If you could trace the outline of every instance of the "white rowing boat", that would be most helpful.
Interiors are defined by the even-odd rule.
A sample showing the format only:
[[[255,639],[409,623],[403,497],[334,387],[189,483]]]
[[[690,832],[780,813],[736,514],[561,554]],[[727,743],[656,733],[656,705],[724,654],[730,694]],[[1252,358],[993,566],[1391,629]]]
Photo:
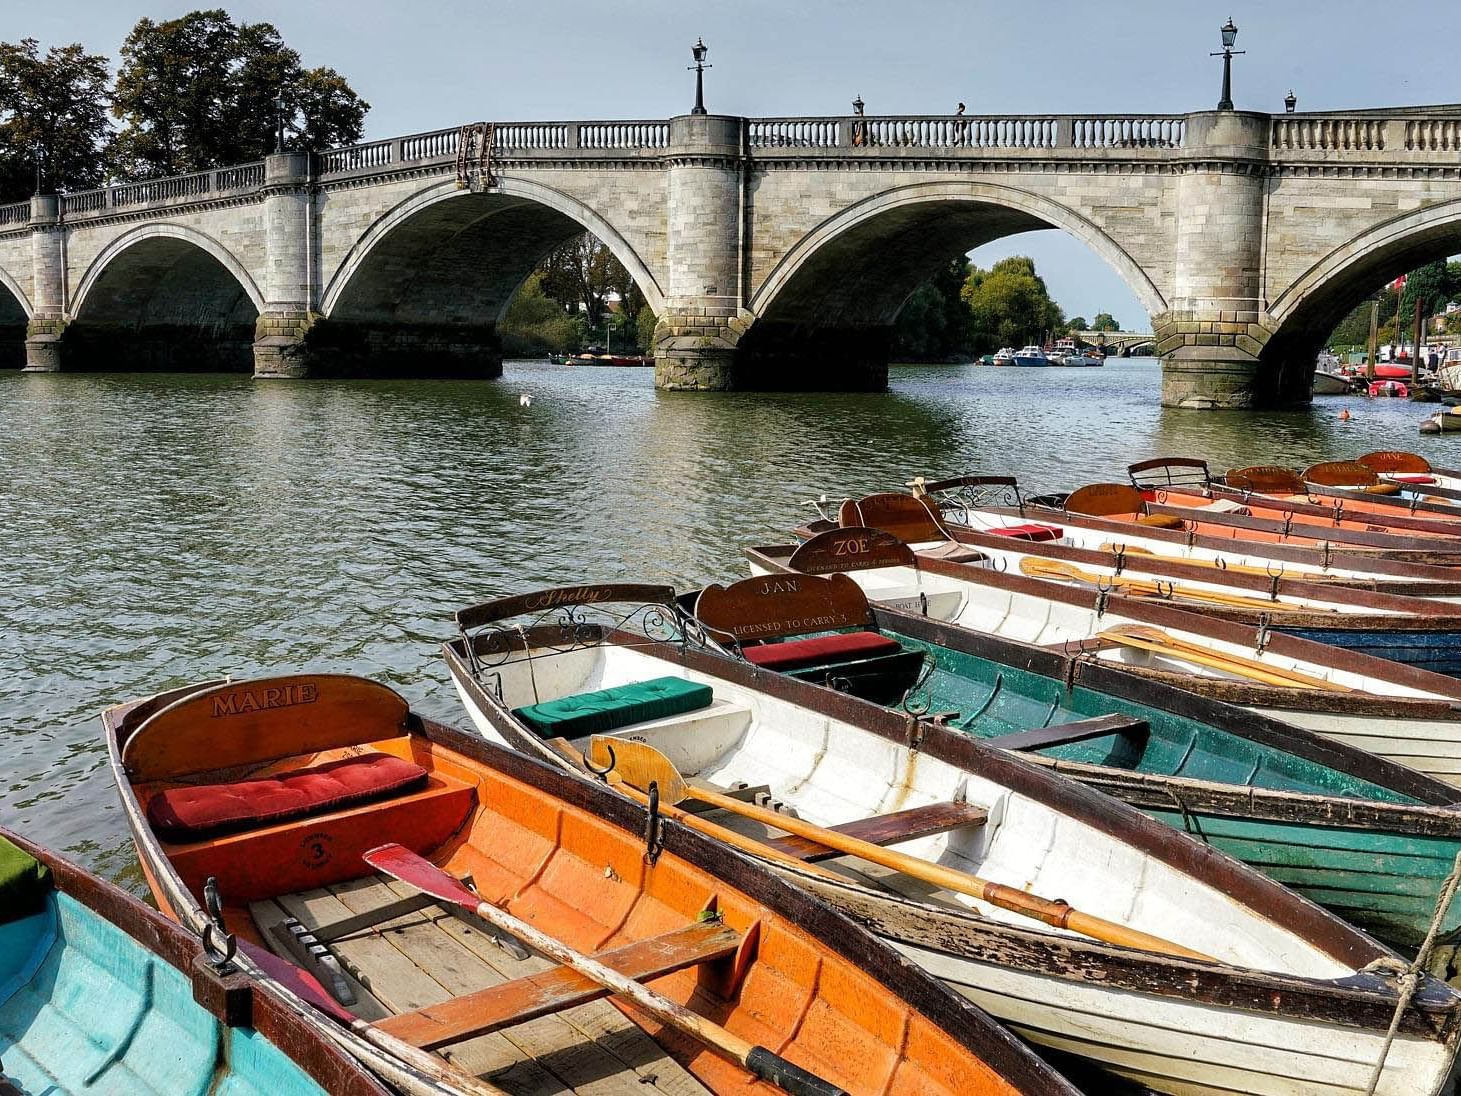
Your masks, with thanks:
[[[690,778],[824,826],[869,832],[870,821],[900,851],[1026,892],[1066,899],[1082,910],[1214,957],[1209,963],[1104,944],[1021,918],[1005,909],[844,858],[823,860],[836,874],[782,866],[780,870],[857,917],[1032,1042],[1079,1055],[1158,1090],[1173,1093],[1362,1093],[1379,1058],[1396,1003],[1395,984],[1367,967],[1388,962],[1386,951],[1367,937],[1235,862],[1114,802],[943,728],[769,671],[774,658],[799,657],[786,643],[742,644],[748,662],[712,651],[673,609],[671,591],[611,586],[546,591],[477,606],[457,614],[464,634],[444,649],[451,675],[475,726],[485,736],[566,768],[588,747],[590,732],[651,744]],[[1419,1096],[1443,1089],[1455,1060],[1461,997],[1426,978],[1415,1006],[1405,1011],[1375,1092]],[[764,600],[730,612],[742,634],[770,637],[861,622],[845,618],[847,578],[767,581]],[[650,606],[610,614],[610,604],[649,599]],[[749,824],[719,812],[703,817],[744,830]],[[653,699],[693,693],[697,699],[660,705]],[[774,831],[756,826],[757,836],[777,842]]]
[[[924,555],[919,549],[938,545],[913,543],[914,561],[862,568],[848,573],[870,600],[887,607],[921,614],[964,628],[1047,647],[1083,651],[1089,656],[1302,726],[1454,784],[1461,784],[1461,681],[1422,669],[1281,633],[1268,621],[1253,624],[1226,620],[1087,586],[1075,586]],[[779,558],[766,549],[747,551],[754,574],[803,569],[788,547]],[[826,549],[808,541],[807,555]]]

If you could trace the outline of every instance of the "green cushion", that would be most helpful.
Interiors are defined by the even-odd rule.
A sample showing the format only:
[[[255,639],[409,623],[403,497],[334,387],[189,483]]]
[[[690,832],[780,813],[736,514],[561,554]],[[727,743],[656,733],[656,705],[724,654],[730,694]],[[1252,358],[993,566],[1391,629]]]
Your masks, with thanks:
[[[544,738],[575,737],[608,732],[627,725],[688,712],[709,706],[713,695],[710,687],[673,676],[666,676],[645,681],[574,695],[515,709],[513,713]]]
[[[48,867],[4,838],[0,836],[0,924],[34,914],[42,908],[51,887],[51,873]]]

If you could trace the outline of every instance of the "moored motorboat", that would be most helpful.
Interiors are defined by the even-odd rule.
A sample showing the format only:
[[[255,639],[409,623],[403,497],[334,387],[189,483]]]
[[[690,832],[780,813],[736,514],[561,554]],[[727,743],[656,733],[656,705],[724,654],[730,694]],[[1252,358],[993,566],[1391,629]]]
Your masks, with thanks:
[[[1331,371],[1320,368],[1315,369],[1312,391],[1313,395],[1343,395],[1352,392],[1354,382],[1353,378],[1341,373]]]
[[[909,966],[848,921],[758,867],[615,794],[421,717],[386,686],[343,675],[295,675],[180,689],[109,709],[103,718],[112,766],[142,865],[160,907],[186,925],[203,926],[206,882],[213,877],[224,918],[269,978],[297,982],[298,969],[261,949],[267,944],[307,967],[332,994],[310,993],[337,1037],[409,1093],[481,1092],[474,1074],[501,1077],[519,1091],[765,1092],[772,1077],[793,1093],[1071,1093],[1067,1084],[979,1011]],[[609,997],[608,976],[640,984],[633,998]],[[502,933],[504,929],[564,965],[546,966]],[[741,1059],[725,1055],[738,1043],[750,1048]]]
[[[939,618],[949,604],[936,574],[922,574],[913,550],[885,531],[849,528],[832,530],[802,544],[745,549],[753,575],[820,575],[883,571],[858,582],[872,599],[872,619],[880,632],[927,653],[932,666],[897,703],[934,714],[946,725],[1051,765],[1063,774],[1104,791],[1243,860],[1393,945],[1418,948],[1434,913],[1442,882],[1461,848],[1461,790],[1413,770],[1285,723],[1074,653],[948,625]],[[858,675],[834,670],[838,687],[862,693]],[[1461,906],[1446,916],[1445,932],[1461,926]]]
[[[998,366],[1009,366],[1014,364],[1015,350],[1010,347],[1005,347],[999,349],[993,356],[991,364]]]
[[[213,933],[207,949],[193,935],[98,876],[13,833],[0,828],[0,1092],[21,1094],[109,1093],[166,1096],[182,1093],[272,1093],[278,1096],[386,1096],[388,1090],[320,1032],[318,1020],[246,976],[227,960],[229,939]]]
[[[1376,1063],[1397,1002],[1393,984],[1363,967],[1390,962],[1381,946],[1265,878],[1112,800],[977,743],[967,735],[778,673],[813,654],[778,637],[811,624],[830,630],[863,625],[818,595],[797,602],[721,607],[746,635],[741,661],[708,648],[677,616],[670,591],[608,586],[541,591],[460,611],[463,634],[444,650],[454,682],[481,734],[566,768],[618,769],[590,739],[653,747],[718,804],[730,796],[777,804],[787,820],[779,827],[724,809],[696,823],[774,841],[776,851],[799,847],[820,860],[824,870],[788,866],[776,853],[777,870],[857,917],[1034,1043],[1078,1054],[1151,1087],[1172,1093],[1361,1091]],[[1043,911],[1038,895],[1058,894],[1076,910],[1214,957],[1214,962],[1095,942],[1058,927],[1042,928],[999,904],[835,858],[836,846],[774,837],[797,819],[894,845],[920,862],[1002,883]],[[1377,1093],[1434,1092],[1445,1083],[1455,1056],[1457,997],[1427,980],[1379,1077]],[[862,629],[819,647],[864,662],[890,656],[887,637]],[[646,601],[626,613],[608,611],[612,603]],[[765,582],[770,594],[788,593],[788,583]],[[699,598],[725,597],[711,586]]]
[[[1050,361],[1043,348],[1037,345],[1031,344],[1014,353],[1012,359],[1008,364],[1021,367],[1041,367],[1050,365]]]

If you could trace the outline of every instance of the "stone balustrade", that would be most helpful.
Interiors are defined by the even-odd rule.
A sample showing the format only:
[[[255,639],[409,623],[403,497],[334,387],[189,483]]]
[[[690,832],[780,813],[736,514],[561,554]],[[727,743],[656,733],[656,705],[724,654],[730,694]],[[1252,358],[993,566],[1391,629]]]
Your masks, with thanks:
[[[256,191],[264,182],[264,163],[258,162],[164,178],[120,184],[109,187],[66,193],[61,196],[61,213],[69,220],[90,216],[100,216],[127,208],[146,207],[230,196]]]
[[[1187,123],[1185,115],[909,116],[762,117],[744,120],[746,147],[754,155],[903,156],[902,150],[929,150],[948,155],[1001,153],[1016,157],[1088,155],[1161,158],[1186,148]],[[1461,151],[1461,113],[1438,107],[1432,112],[1389,110],[1348,114],[1294,114],[1273,116],[1268,128],[1269,156],[1276,162],[1382,157],[1404,163],[1421,156]],[[627,154],[652,155],[671,146],[671,127],[667,120],[496,122],[493,155],[509,159],[572,156],[599,159]],[[258,190],[265,182],[263,161],[62,195],[60,209],[64,219],[103,217],[119,210],[230,197]],[[433,167],[456,160],[462,128],[455,127],[322,151],[316,160],[316,178],[326,181],[405,168]],[[0,228],[29,221],[28,203],[0,206]]]
[[[1461,151],[1461,118],[1448,111],[1439,111],[1433,115],[1414,115],[1392,111],[1349,114],[1283,115],[1273,117],[1270,136],[1270,153],[1274,159],[1283,161],[1313,158],[1374,160],[1379,157],[1399,163],[1410,162],[1415,156]]]

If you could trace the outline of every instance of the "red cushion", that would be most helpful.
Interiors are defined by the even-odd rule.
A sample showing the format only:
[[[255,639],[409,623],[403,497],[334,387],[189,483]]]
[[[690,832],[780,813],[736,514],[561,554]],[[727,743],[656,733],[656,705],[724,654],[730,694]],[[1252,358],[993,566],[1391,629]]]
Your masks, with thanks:
[[[157,794],[148,803],[148,818],[156,834],[169,841],[186,841],[283,822],[381,798],[426,781],[427,773],[421,766],[386,753],[345,758],[268,778],[231,783],[178,787]]]
[[[1434,475],[1424,474],[1393,474],[1387,474],[1386,478],[1398,482],[1414,484],[1434,484],[1436,481]]]
[[[1037,542],[1057,540],[1064,534],[1062,528],[1032,523],[1023,524],[999,528],[993,528],[986,531],[992,534]]]
[[[865,631],[808,638],[746,648],[744,653],[747,660],[761,667],[778,670],[793,670],[831,662],[897,652],[903,648],[896,640],[878,633]]]

